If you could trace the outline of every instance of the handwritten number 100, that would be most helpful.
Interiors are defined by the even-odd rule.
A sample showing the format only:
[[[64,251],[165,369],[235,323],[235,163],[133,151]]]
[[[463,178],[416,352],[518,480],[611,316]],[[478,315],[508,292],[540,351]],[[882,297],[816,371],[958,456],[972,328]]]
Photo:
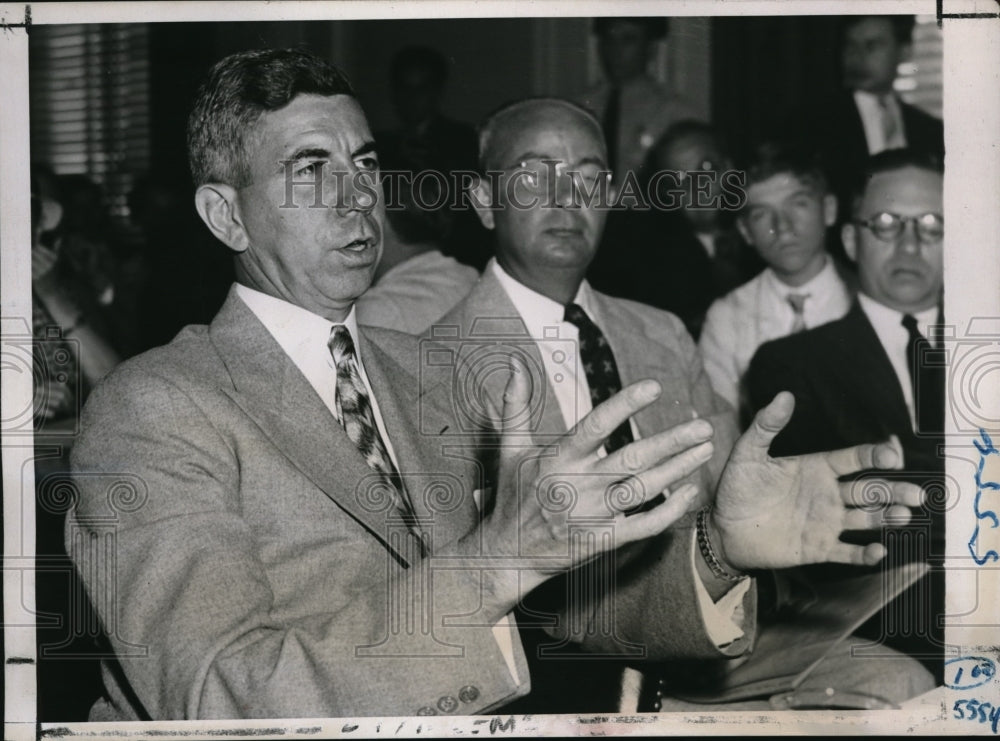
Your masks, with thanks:
[[[990,722],[993,733],[997,733],[998,727],[998,722],[1000,722],[1000,707],[994,707],[988,702],[984,703],[974,699],[967,700],[963,699],[955,701],[953,708],[954,712],[954,717],[958,719],[967,719],[974,722],[978,720],[978,722],[983,723]]]

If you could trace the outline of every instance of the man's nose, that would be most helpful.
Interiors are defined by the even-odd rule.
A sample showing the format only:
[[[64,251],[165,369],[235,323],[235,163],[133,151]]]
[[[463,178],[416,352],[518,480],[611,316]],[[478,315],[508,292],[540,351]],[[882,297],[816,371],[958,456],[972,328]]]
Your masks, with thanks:
[[[343,182],[343,189],[336,202],[336,209],[339,215],[345,216],[352,211],[369,212],[374,208],[378,200],[378,175],[355,167],[347,172]]]
[[[558,170],[554,173],[555,181],[555,197],[557,205],[566,208],[575,207],[579,205],[575,196],[575,186],[570,171],[559,172]]]
[[[776,235],[780,235],[790,232],[794,232],[794,226],[793,221],[787,212],[782,209],[777,209],[773,216],[773,225]]]
[[[916,223],[913,219],[902,223],[902,230],[896,240],[896,249],[906,254],[920,254],[921,243],[916,230]]]

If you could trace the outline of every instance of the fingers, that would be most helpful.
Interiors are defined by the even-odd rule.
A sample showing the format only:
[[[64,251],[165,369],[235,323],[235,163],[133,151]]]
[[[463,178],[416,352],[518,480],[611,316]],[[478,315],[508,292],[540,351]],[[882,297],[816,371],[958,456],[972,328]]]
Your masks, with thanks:
[[[715,431],[707,420],[697,419],[673,427],[650,437],[641,439],[624,447],[601,460],[598,465],[598,470],[626,475],[639,473],[671,456],[675,456],[710,439]]]
[[[902,505],[908,507],[919,507],[923,505],[925,500],[925,494],[922,488],[914,483],[903,481],[891,481],[880,478],[865,478],[839,484],[842,501],[849,506],[864,508],[882,507],[893,504]]]
[[[583,456],[591,454],[597,451],[611,432],[637,412],[650,404],[660,396],[661,390],[660,384],[652,380],[643,380],[627,387],[596,407],[581,420],[574,429],[564,439],[563,446],[568,453]]]
[[[845,512],[843,525],[845,530],[876,530],[887,524],[894,526],[902,526],[908,523],[912,517],[912,513],[909,508],[901,505],[892,505],[886,508],[874,510],[866,509],[850,509]]]
[[[686,483],[670,495],[665,502],[645,512],[627,518],[621,514],[616,520],[616,540],[619,545],[651,537],[665,530],[686,514],[698,495],[698,487]]]
[[[776,435],[781,431],[791,418],[794,407],[794,396],[789,392],[781,391],[770,403],[756,414],[752,425],[740,439],[738,443],[742,452],[756,451],[757,455],[766,456],[771,443]]]
[[[901,445],[897,437],[892,436],[888,442],[875,444],[864,444],[821,454],[826,457],[827,462],[838,476],[847,475],[858,471],[875,468],[884,469],[901,469],[903,464],[903,455]]]
[[[657,493],[691,474],[711,459],[715,449],[711,441],[707,441],[674,456],[634,477],[639,489],[644,492]]]
[[[825,560],[836,563],[873,566],[880,562],[886,555],[886,548],[881,543],[872,543],[864,546],[841,543],[836,543]]]

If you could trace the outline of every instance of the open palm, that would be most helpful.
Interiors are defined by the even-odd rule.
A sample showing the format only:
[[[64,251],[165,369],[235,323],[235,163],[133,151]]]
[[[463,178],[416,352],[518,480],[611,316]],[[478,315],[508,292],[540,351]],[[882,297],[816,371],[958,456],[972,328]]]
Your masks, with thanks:
[[[838,478],[871,468],[887,469],[900,468],[903,459],[898,441],[861,445],[834,451],[778,459],[768,456],[769,444],[791,418],[795,399],[784,391],[756,415],[752,426],[737,442],[721,479],[712,518],[719,532],[726,562],[739,569],[781,568],[810,563],[831,562],[874,565],[885,556],[885,548],[877,542],[862,547],[840,541],[842,531],[878,529],[887,518],[895,524],[905,524],[910,515],[909,507],[920,506],[924,495],[919,485],[874,477],[841,483]]]

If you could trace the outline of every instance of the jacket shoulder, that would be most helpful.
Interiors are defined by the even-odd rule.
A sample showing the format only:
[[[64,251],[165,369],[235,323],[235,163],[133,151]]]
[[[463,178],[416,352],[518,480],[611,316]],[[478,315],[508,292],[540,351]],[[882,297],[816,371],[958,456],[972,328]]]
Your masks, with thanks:
[[[604,307],[620,314],[622,318],[636,326],[643,334],[652,339],[668,335],[689,338],[688,333],[681,319],[672,313],[646,304],[628,299],[610,296],[601,292],[595,291]]]

